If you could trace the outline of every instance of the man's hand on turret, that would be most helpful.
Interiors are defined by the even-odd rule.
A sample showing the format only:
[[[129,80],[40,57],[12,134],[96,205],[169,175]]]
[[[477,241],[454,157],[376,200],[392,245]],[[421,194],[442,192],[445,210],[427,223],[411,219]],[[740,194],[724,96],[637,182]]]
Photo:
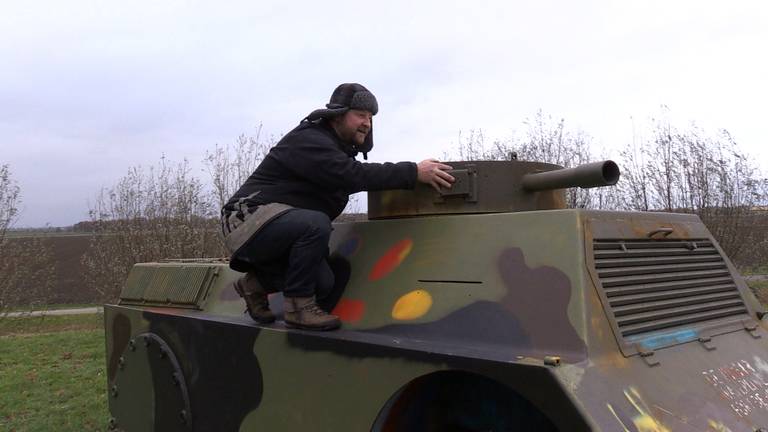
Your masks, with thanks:
[[[441,163],[435,159],[429,159],[421,161],[417,165],[418,171],[417,180],[430,185],[440,193],[441,187],[450,188],[455,181],[454,177],[446,172],[448,170],[453,170],[451,166]]]

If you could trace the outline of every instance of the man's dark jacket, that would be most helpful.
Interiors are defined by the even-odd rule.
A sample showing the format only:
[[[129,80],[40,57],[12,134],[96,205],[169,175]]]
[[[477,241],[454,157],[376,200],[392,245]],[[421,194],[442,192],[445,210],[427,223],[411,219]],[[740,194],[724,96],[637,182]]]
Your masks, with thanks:
[[[251,196],[245,202],[249,209],[267,203],[283,203],[294,207],[324,212],[332,221],[343,211],[351,194],[356,192],[392,189],[413,189],[417,179],[417,168],[414,162],[384,163],[362,163],[356,160],[357,150],[342,141],[325,119],[318,122],[304,121],[280,140],[270,151],[258,167],[223,208],[226,213],[236,210],[235,205],[241,198]]]

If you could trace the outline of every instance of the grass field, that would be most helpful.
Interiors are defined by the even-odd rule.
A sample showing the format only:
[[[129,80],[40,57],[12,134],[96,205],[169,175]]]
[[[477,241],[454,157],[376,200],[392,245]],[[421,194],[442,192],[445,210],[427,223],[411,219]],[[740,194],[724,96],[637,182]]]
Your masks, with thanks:
[[[106,399],[106,389],[103,318],[99,313],[90,315],[56,316],[17,319],[7,318],[0,320],[0,431],[102,431],[106,429],[108,418]]]
[[[50,304],[32,307],[28,306],[21,306],[9,307],[5,312],[27,312],[31,310],[42,310],[49,311],[65,309],[90,308],[95,307],[99,307],[103,304],[89,303],[60,303],[58,304]]]
[[[741,274],[744,275],[761,275],[768,274],[768,265],[761,265],[763,266],[752,267],[748,268],[740,269]]]

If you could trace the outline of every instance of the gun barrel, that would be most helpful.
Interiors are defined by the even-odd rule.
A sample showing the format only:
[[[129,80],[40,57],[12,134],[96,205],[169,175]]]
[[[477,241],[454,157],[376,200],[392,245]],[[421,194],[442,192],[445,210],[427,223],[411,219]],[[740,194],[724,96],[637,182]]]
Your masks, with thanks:
[[[581,165],[573,168],[568,168],[536,173],[527,174],[523,176],[522,185],[523,189],[527,191],[536,191],[569,188],[574,187],[589,188],[613,185],[618,182],[620,175],[620,171],[618,165],[614,162],[609,160]]]

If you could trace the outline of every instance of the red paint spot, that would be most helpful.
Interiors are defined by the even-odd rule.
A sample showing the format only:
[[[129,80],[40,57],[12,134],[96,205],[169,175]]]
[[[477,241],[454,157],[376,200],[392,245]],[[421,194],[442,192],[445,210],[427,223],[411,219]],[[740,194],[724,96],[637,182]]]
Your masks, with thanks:
[[[362,300],[341,299],[331,313],[339,317],[342,322],[352,323],[360,320],[364,314],[365,304]]]
[[[369,281],[375,281],[381,279],[392,271],[401,264],[401,263],[410,252],[413,245],[412,239],[404,239],[393,246],[377,261],[368,277]]]

